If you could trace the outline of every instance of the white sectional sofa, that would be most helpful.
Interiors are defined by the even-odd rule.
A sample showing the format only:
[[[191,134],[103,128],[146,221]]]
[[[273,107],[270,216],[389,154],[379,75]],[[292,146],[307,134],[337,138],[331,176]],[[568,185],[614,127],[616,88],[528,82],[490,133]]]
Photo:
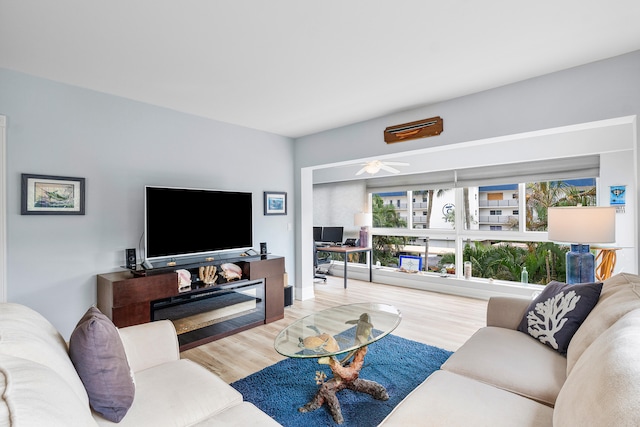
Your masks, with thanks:
[[[559,427],[612,426],[640,426],[640,277],[632,274],[619,274],[605,281],[599,299],[569,343],[566,356],[517,329],[531,301],[527,299],[498,297],[490,299],[488,306],[487,325],[476,333],[435,372],[403,400],[380,425],[386,426],[487,426],[496,427],[555,426]]]
[[[87,392],[70,358],[67,344],[55,328],[40,314],[23,305],[8,303],[0,303],[0,426],[34,427],[39,426],[105,426],[109,425],[130,426],[279,426],[276,422],[253,405],[243,401],[242,395],[208,370],[193,362],[180,359],[175,329],[170,321],[162,321],[124,328],[118,330],[135,384],[135,396],[124,417],[117,423],[108,420],[91,409]]]

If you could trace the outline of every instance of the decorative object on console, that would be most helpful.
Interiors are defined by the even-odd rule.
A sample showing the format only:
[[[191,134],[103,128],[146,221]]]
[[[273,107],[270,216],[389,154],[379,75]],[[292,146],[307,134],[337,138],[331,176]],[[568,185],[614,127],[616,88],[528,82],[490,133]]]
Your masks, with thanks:
[[[217,267],[212,265],[207,266],[199,266],[199,278],[204,284],[209,285],[214,284],[217,280],[218,276],[217,273]]]
[[[107,419],[114,422],[119,422],[127,413],[133,402],[135,394],[135,385],[120,336],[116,327],[97,307],[90,307],[78,323],[71,335],[69,343],[69,355],[86,389],[91,407]]]
[[[384,131],[384,139],[387,144],[439,135],[443,130],[443,119],[438,116],[430,118],[388,127]]]
[[[287,192],[268,192],[264,191],[264,215],[287,215]]]
[[[238,280],[242,278],[242,269],[238,265],[231,263],[225,263],[220,266],[222,272],[222,276],[228,281]]]
[[[261,242],[260,245],[260,254],[262,255],[264,255],[268,254],[267,245],[267,243],[265,242]]]
[[[360,226],[359,239],[359,247],[369,247],[369,241],[368,237],[369,233],[369,228],[372,224],[372,215],[369,213],[365,213],[361,212],[355,214],[354,219],[354,225]]]
[[[552,281],[544,289],[531,303],[525,312],[525,314],[518,327],[519,331],[526,333],[565,356],[571,339],[598,301],[602,290],[602,283],[586,283],[574,285]]]
[[[191,288],[191,274],[188,270],[184,269],[177,269],[176,272],[178,276],[178,292],[182,292],[189,291]]]
[[[21,215],[85,215],[85,203],[84,199],[85,187],[85,179],[81,178],[57,176],[26,174],[22,174],[21,201]]]
[[[593,206],[585,207],[579,205],[568,207],[549,207],[548,212],[548,237],[550,241],[569,243],[572,249],[566,254],[566,282],[570,284],[595,282],[595,256],[589,252],[589,244],[602,243],[615,243],[615,207],[597,207]]]

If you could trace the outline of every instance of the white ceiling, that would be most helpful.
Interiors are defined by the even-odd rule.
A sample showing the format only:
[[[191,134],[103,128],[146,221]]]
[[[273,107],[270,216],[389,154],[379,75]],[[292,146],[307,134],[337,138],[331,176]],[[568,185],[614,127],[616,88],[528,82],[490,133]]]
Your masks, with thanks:
[[[640,49],[640,0],[549,0],[527,1],[501,0],[328,0],[313,2],[302,0],[55,0],[0,0],[0,67],[1,67],[222,121],[292,137],[297,137],[491,88]]]

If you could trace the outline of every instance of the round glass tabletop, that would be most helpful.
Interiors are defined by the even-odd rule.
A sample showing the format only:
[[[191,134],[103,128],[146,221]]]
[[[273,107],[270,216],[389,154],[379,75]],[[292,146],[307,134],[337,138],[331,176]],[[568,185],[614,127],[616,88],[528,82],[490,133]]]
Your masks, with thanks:
[[[274,346],[277,352],[285,356],[295,358],[317,358],[331,356],[352,351],[372,343],[391,333],[399,324],[401,320],[401,313],[397,308],[391,305],[378,303],[357,303],[330,308],[310,315],[296,321],[280,332],[275,340]]]

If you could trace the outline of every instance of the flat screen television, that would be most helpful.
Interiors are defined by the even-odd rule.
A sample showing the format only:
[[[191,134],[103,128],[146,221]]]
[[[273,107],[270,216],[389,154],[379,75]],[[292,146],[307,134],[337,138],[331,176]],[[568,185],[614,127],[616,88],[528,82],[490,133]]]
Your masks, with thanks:
[[[212,252],[247,249],[252,247],[252,193],[201,189],[145,186],[145,259],[155,259],[203,254]]]

